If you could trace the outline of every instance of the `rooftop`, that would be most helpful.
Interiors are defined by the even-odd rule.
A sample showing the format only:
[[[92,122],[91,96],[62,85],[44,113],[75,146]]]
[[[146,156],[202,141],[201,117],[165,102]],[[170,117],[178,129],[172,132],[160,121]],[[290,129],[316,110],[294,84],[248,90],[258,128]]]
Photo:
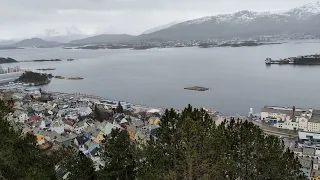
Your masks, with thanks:
[[[306,155],[312,155],[312,157],[315,153],[315,149],[313,148],[303,148],[303,154]]]
[[[309,120],[309,122],[318,123],[320,123],[320,115],[315,115],[313,114]]]
[[[262,108],[261,112],[277,113],[285,114],[290,115],[292,115],[293,108],[285,107],[268,106],[267,106],[266,106]],[[300,116],[304,111],[305,113],[305,110],[303,110],[300,108],[296,108],[295,110],[295,114],[296,116]]]
[[[300,158],[298,159],[303,168],[311,168],[311,160],[309,159],[304,158]]]

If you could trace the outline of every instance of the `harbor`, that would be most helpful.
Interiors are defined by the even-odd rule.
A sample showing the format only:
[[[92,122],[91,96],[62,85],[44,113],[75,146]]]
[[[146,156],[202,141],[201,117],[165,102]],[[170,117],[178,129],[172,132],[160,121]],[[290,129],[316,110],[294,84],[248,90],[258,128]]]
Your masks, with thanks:
[[[266,58],[265,62],[267,65],[276,64],[282,65],[285,64],[303,65],[320,65],[320,55],[318,54],[314,54],[316,55],[311,55],[301,56],[285,58],[286,59],[273,60],[270,58]]]

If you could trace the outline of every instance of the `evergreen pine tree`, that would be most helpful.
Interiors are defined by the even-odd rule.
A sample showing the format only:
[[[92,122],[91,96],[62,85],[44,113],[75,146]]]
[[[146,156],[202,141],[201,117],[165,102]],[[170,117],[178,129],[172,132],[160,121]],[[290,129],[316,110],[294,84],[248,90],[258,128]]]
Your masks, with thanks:
[[[94,107],[94,115],[96,119],[97,120],[101,122],[103,121],[103,119],[101,115],[101,113],[96,104]]]
[[[22,136],[19,131],[15,131],[11,126],[5,119],[5,116],[10,110],[3,101],[0,101],[0,166],[0,179],[17,180],[27,180],[40,179],[47,180],[56,179],[54,168],[54,164],[48,160],[49,157],[44,151],[40,150],[36,143],[36,139],[34,135],[28,134]]]
[[[97,178],[96,175],[95,168],[94,170],[93,162],[86,156],[81,152],[75,152],[73,151],[72,153],[68,154],[68,156],[63,160],[61,169],[66,173],[68,173],[67,178],[69,180],[77,180],[81,179],[82,180],[93,180]]]
[[[116,109],[116,112],[119,113],[124,113],[124,110],[119,100],[118,105]]]
[[[161,119],[160,127],[157,131],[155,137],[152,137],[143,148],[142,166],[139,170],[138,174],[141,179],[215,179],[250,179],[255,180],[266,179],[292,179],[299,180],[305,178],[300,169],[301,165],[290,150],[285,150],[283,143],[280,139],[274,136],[266,136],[260,128],[252,123],[244,121],[232,119],[217,126],[209,115],[202,109],[193,109],[190,105],[179,114],[172,110],[166,110]]]
[[[129,135],[128,135],[127,131],[123,131],[119,129],[113,129],[111,133],[105,140],[105,151],[102,157],[106,163],[104,168],[99,173],[99,179],[122,180],[136,180],[136,171],[135,150],[135,146],[130,141]]]

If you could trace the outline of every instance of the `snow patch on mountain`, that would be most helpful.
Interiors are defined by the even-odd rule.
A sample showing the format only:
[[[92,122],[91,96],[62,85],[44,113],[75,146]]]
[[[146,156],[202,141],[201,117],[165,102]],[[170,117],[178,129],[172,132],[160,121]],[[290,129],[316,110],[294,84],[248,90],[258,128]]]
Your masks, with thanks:
[[[287,18],[290,17],[294,18],[298,20],[302,19],[306,19],[310,17],[315,15],[320,14],[320,1],[316,1],[318,2],[309,3],[299,7],[291,9],[287,11],[267,12],[256,12],[245,10],[241,11],[231,14],[222,14],[214,16],[208,16],[184,22],[183,24],[191,25],[192,24],[200,24],[213,21],[217,24],[228,22],[239,24],[244,24],[249,23],[253,20],[255,20],[261,18],[272,18],[278,21],[287,21],[286,17]]]
[[[289,11],[285,13],[289,15],[293,15],[299,19],[305,19],[309,17],[320,13],[320,1],[316,1],[318,2],[309,3],[305,5],[289,10]]]

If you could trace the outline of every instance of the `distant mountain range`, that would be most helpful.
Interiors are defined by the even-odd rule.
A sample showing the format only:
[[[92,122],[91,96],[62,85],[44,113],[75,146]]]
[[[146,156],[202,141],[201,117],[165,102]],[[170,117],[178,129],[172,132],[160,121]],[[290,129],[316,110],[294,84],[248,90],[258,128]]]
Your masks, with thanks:
[[[46,41],[42,39],[38,38],[32,38],[30,39],[26,39],[13,44],[12,46],[19,47],[33,47],[31,46],[40,47],[51,47],[56,45],[60,43],[53,41]]]
[[[290,10],[278,12],[254,12],[245,10],[230,14],[222,14],[214,16],[209,16],[183,22],[178,24],[172,23],[157,27],[146,31],[142,34],[135,37],[127,35],[123,39],[123,35],[104,35],[86,38],[87,39],[71,41],[74,43],[96,43],[120,41],[139,40],[161,39],[162,40],[204,40],[218,38],[240,37],[244,38],[268,35],[293,34],[306,34],[320,37],[320,2],[314,2]]]
[[[0,40],[0,46],[4,46],[11,45],[17,42],[18,41],[10,40]]]
[[[6,58],[0,57],[0,64],[9,63],[14,63],[19,62],[13,59],[8,57],[9,58]]]
[[[90,43],[94,44],[103,43],[109,43],[122,42],[126,42],[131,41],[136,39],[136,36],[129,35],[125,34],[101,34],[103,35],[99,35],[86,38],[82,39],[76,40],[71,41],[70,44],[86,44]]]
[[[70,35],[61,35],[49,36],[39,37],[42,39],[46,41],[56,42],[63,43],[68,43],[73,40],[80,39],[88,37],[88,35],[80,34],[74,34]]]
[[[174,25],[180,23],[176,21],[174,22],[173,22],[166,24],[155,27],[147,30],[142,33],[143,34],[149,34],[160,30],[168,28]]]
[[[172,26],[146,35],[142,35],[142,39],[157,38],[183,40],[204,40],[210,38],[235,37],[249,37],[267,35],[287,34],[304,33],[316,36],[320,36],[320,2],[313,3],[310,3],[287,11],[279,12],[263,12],[261,13],[244,10],[233,14],[225,14],[214,16],[204,17],[180,23]]]
[[[66,36],[62,36],[54,30],[49,30],[43,39],[35,38],[24,40],[12,45],[20,47],[31,46],[52,46],[58,44],[57,41],[62,42],[70,42],[70,44],[95,44],[104,43],[127,42],[138,40],[203,40],[219,38],[228,38],[235,37],[246,38],[250,37],[274,35],[289,34],[305,34],[320,37],[320,2],[314,2],[290,10],[278,12],[256,12],[244,10],[231,14],[220,14],[220,15],[204,17],[179,23],[175,22],[153,28],[146,31],[138,36],[134,36],[126,34],[103,34],[90,37],[86,37],[80,34],[76,27],[72,28],[72,32],[68,32]]]
[[[69,27],[60,28],[60,31],[55,29],[46,29],[43,35],[39,36],[38,37],[46,41],[55,41],[61,43],[68,43],[73,40],[80,39],[88,37],[88,35],[86,35],[77,28],[78,27],[73,26],[69,26]]]

